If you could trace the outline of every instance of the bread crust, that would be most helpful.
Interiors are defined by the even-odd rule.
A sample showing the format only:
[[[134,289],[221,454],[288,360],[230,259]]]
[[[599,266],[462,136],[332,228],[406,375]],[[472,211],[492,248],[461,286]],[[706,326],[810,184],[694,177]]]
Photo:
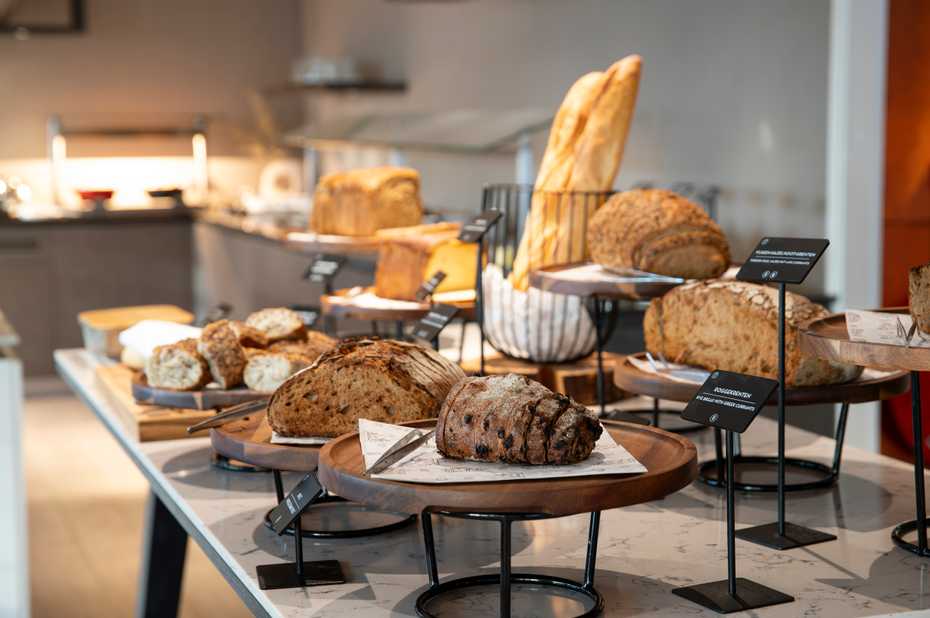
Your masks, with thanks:
[[[277,341],[288,340],[305,340],[307,336],[307,330],[299,315],[294,311],[285,307],[264,308],[249,315],[246,320],[247,325],[263,333],[269,344]]]
[[[152,387],[184,391],[197,390],[207,385],[211,379],[209,367],[206,361],[199,353],[197,349],[197,339],[186,339],[174,344],[157,346],[146,362],[145,373],[148,384]]]
[[[777,290],[766,286],[734,280],[710,280],[685,284],[652,301],[643,320],[646,349],[653,354],[660,354],[670,361],[714,370],[718,369],[777,379]],[[798,331],[811,321],[829,315],[825,308],[800,295],[786,293],[786,383],[791,386],[812,386],[846,382],[856,378],[862,372],[860,367],[823,360],[801,354]]]
[[[249,325],[242,321],[234,320],[230,320],[229,324],[235,333],[241,346],[248,348],[264,348],[268,346],[268,340],[263,332]]]
[[[926,335],[930,335],[930,264],[914,267],[909,270],[909,311],[917,325],[917,330]]]
[[[320,436],[333,437],[356,430],[358,418],[398,423],[435,417],[452,386],[464,377],[462,369],[430,348],[410,343],[366,337],[343,340],[336,348],[323,354],[309,367],[295,374],[279,387],[270,400],[268,408],[269,425],[279,434],[290,436]]]
[[[274,352],[282,352],[302,356],[308,359],[309,363],[313,362],[322,354],[333,349],[338,343],[338,341],[321,332],[312,330],[306,331],[306,339],[301,341],[295,340],[284,340],[273,343],[269,346],[268,350]]]
[[[221,320],[207,325],[203,330],[196,349],[207,362],[213,379],[220,387],[226,389],[234,387],[242,383],[243,372],[246,364],[246,358],[238,337],[228,320]]]
[[[419,224],[422,217],[422,204],[420,196],[420,177],[416,170],[409,168],[384,166],[329,174],[320,179],[314,194],[314,204],[310,220],[310,229],[318,233],[357,236],[369,236],[384,228],[411,226]]]

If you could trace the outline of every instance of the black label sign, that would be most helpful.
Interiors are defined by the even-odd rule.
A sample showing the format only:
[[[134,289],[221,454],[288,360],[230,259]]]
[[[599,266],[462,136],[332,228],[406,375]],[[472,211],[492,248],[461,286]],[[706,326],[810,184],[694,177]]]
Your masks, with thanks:
[[[681,416],[686,420],[739,433],[744,432],[777,388],[778,382],[774,380],[724,371],[713,371],[697,393],[688,404]]]
[[[308,280],[314,283],[328,284],[332,280],[342,267],[346,261],[346,257],[340,256],[323,254],[315,257],[303,275],[304,279]]]
[[[435,272],[428,281],[424,282],[419,288],[416,293],[415,296],[418,301],[424,301],[434,293],[436,289],[447,276],[445,272],[440,270]]]
[[[289,308],[297,313],[304,324],[307,328],[313,328],[318,320],[321,313],[319,307],[304,305],[291,305]]]
[[[428,314],[424,317],[416,324],[412,334],[417,338],[428,341],[434,340],[445,327],[452,321],[459,310],[457,307],[446,304],[437,304],[432,306]]]
[[[314,474],[309,472],[285,498],[282,502],[269,513],[269,520],[275,532],[280,536],[290,526],[307,506],[325,493]]]
[[[501,211],[490,210],[483,212],[462,226],[458,239],[463,242],[472,243],[480,241],[487,232],[491,229],[501,216]]]
[[[762,239],[737,274],[737,279],[762,283],[771,282],[798,284],[803,282],[828,247],[829,241],[825,239],[785,238],[767,237]]]

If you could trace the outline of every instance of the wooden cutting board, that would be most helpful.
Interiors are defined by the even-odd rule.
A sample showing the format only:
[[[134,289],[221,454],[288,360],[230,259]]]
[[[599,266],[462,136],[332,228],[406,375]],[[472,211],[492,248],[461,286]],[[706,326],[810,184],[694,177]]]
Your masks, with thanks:
[[[99,366],[96,370],[97,376],[118,405],[121,413],[130,430],[135,432],[141,442],[207,436],[207,430],[191,435],[187,434],[186,428],[215,414],[214,410],[202,410],[180,409],[138,404],[133,397],[131,385],[133,371],[124,365]]]

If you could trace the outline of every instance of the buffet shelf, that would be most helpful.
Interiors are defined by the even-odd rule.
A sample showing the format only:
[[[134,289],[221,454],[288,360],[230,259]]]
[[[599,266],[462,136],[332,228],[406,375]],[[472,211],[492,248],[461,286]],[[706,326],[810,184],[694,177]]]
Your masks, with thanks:
[[[365,616],[414,615],[414,601],[427,584],[419,533],[413,526],[385,536],[304,544],[307,560],[342,560],[348,584],[295,590],[261,591],[255,575],[256,565],[285,561],[294,554],[291,537],[278,537],[265,528],[261,518],[275,494],[271,475],[234,473],[211,468],[208,438],[142,443],[133,440],[114,411],[114,403],[93,377],[98,360],[80,349],[56,352],[56,364],[65,380],[103,422],[149,481],[153,492],[257,616]],[[751,544],[737,543],[739,574],[796,596],[797,602],[765,609],[764,616],[795,616],[807,613],[848,618],[921,609],[925,604],[923,561],[893,547],[888,536],[894,524],[912,515],[912,469],[907,464],[850,447],[846,450],[844,471],[835,489],[797,496],[792,503],[792,516],[801,523],[815,521],[840,538],[813,551],[775,552]],[[721,493],[694,484],[670,497],[638,507],[605,511],[601,522],[597,582],[606,602],[605,615],[669,616],[715,615],[671,594],[673,587],[721,578],[725,571],[722,516],[724,499]],[[588,526],[586,515],[526,523],[513,529],[514,567],[545,564],[552,573],[577,578],[585,544],[577,542]],[[496,572],[498,540],[483,523],[445,519],[436,521],[441,576]],[[791,454],[829,461],[833,441],[789,426]],[[774,508],[774,497],[737,498],[737,528],[768,521]],[[774,449],[775,422],[760,417],[744,437],[744,446],[762,450]],[[457,615],[482,615],[496,596],[496,589],[485,595],[464,595],[449,607]],[[549,599],[518,595],[518,606],[526,613],[549,611]],[[700,456],[709,457],[714,451],[710,434],[696,440]],[[572,600],[559,601],[564,613],[572,613]],[[285,477],[286,487],[296,482],[297,475]],[[172,572],[161,571],[154,576],[171,579]]]

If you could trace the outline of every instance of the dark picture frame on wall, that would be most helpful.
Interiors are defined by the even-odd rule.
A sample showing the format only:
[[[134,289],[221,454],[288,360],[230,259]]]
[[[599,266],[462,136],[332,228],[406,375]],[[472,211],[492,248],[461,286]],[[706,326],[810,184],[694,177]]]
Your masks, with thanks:
[[[36,35],[75,34],[84,33],[86,26],[85,0],[43,0],[39,2],[26,2],[22,0],[0,0],[0,36],[9,35],[24,38]]]

